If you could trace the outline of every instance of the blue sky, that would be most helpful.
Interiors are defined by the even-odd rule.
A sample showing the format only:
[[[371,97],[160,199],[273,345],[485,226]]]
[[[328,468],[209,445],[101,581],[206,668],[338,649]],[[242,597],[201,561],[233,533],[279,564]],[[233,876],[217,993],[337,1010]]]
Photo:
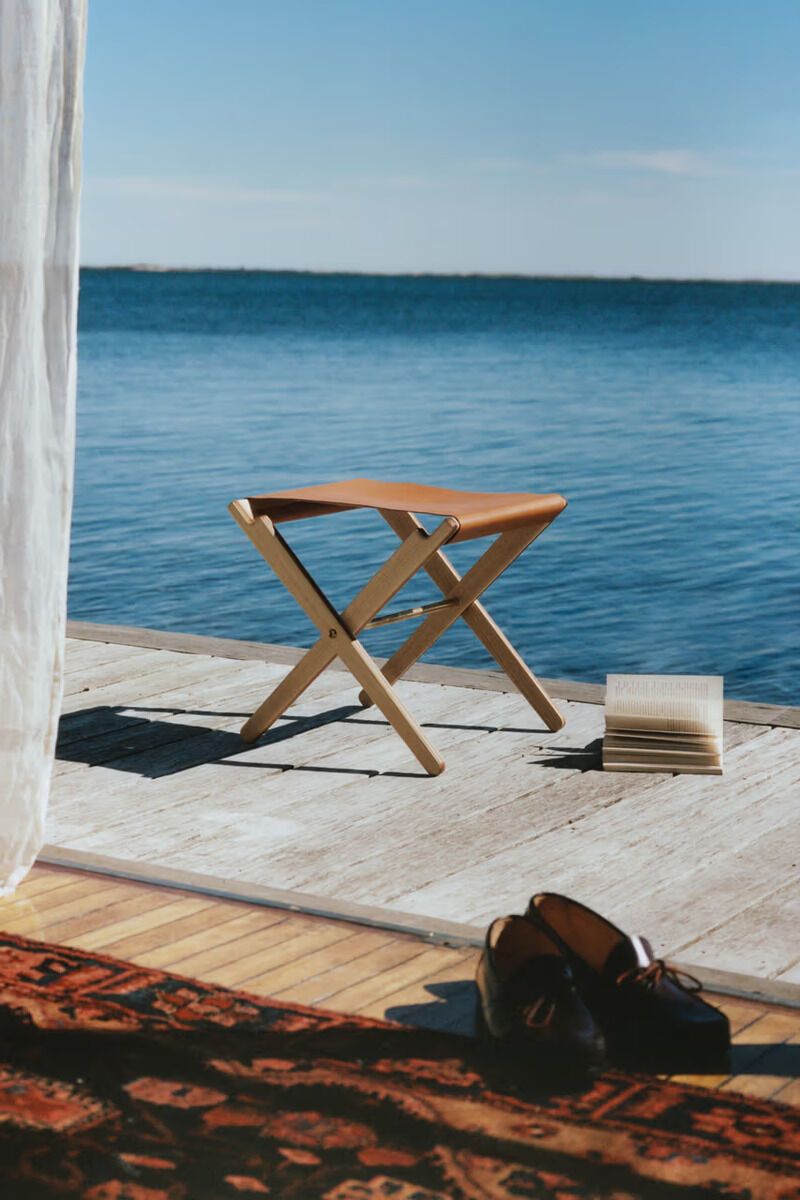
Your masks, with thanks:
[[[333,0],[135,0],[94,0],[90,7],[86,71],[82,256],[84,263],[145,263],[336,270],[546,273],[800,279],[800,4],[795,0]]]

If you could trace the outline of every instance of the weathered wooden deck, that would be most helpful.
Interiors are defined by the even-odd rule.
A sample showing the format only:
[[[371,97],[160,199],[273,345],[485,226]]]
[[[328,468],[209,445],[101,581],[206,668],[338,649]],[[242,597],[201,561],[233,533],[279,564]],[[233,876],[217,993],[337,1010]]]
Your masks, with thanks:
[[[724,777],[605,774],[599,769],[600,688],[553,684],[554,694],[567,697],[568,726],[550,735],[530,708],[494,674],[420,667],[399,688],[448,762],[443,776],[426,778],[378,713],[357,707],[357,688],[346,674],[330,670],[254,749],[242,746],[237,729],[297,655],[290,649],[73,624],[45,858],[234,895],[369,919],[393,927],[468,934],[497,914],[520,910],[533,890],[560,890],[586,902],[685,964],[779,981],[776,988],[800,983],[798,860],[800,845],[800,710],[759,705],[728,705]]]

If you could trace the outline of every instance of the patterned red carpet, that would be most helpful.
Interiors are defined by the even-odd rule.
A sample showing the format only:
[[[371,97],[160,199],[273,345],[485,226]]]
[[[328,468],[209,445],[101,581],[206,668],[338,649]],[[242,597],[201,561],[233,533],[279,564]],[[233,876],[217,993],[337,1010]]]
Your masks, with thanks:
[[[611,1072],[572,1095],[546,1095],[521,1073],[464,1039],[276,1004],[82,952],[0,935],[0,1195],[5,1200],[65,1197],[107,1200],[221,1200],[227,1197],[323,1197],[327,1200],[492,1200],[711,1196],[739,1200],[783,1200],[800,1195],[800,1113],[788,1107]]]

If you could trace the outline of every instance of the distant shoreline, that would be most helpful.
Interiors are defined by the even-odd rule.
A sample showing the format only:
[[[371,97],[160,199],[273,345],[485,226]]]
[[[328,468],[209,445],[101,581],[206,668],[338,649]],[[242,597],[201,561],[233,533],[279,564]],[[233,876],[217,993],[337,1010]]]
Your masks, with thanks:
[[[123,272],[147,274],[233,274],[311,276],[377,279],[416,279],[516,281],[543,282],[572,282],[703,285],[745,285],[797,287],[800,280],[750,277],[733,278],[656,276],[642,275],[545,274],[473,272],[409,272],[341,270],[323,270],[296,268],[224,267],[203,266],[193,267],[150,264],[81,264],[81,272]]]

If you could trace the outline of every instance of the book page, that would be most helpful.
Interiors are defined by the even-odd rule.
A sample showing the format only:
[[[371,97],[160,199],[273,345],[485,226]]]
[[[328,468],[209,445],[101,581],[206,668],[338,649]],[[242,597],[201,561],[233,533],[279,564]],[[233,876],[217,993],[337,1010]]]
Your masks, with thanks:
[[[723,676],[640,675],[608,675],[607,680],[606,705],[605,710],[607,729],[651,729],[675,732],[700,733],[710,737],[720,737],[722,729]]]

